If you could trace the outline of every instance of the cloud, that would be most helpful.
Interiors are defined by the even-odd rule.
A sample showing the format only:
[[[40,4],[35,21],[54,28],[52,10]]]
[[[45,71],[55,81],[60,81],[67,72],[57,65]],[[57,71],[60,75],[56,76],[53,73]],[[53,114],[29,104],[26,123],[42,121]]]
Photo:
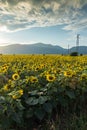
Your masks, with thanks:
[[[66,26],[62,29],[69,30],[73,30],[82,29],[86,27],[87,27],[86,22],[87,24],[87,0],[72,0],[74,1],[66,0],[0,0],[0,31],[6,31],[12,32],[16,31],[30,28],[35,27],[39,27],[52,26],[64,24]],[[3,30],[3,27],[7,29],[5,29]]]

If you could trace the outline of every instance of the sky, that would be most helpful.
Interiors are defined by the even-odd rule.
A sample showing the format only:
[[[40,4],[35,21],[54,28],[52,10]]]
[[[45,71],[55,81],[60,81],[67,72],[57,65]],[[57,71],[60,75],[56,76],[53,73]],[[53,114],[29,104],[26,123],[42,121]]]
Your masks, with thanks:
[[[31,44],[40,42],[43,43],[47,44],[58,45],[64,48],[75,46],[76,46],[76,42],[77,34],[80,34],[79,39],[79,45],[84,46],[82,45],[87,46],[87,0],[0,0],[0,46],[5,45],[18,43],[25,44]]]

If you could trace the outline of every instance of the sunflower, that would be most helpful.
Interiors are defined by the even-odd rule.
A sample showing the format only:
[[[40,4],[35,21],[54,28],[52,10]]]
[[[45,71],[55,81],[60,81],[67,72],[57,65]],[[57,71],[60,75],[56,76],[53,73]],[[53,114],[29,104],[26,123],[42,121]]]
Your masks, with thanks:
[[[26,70],[27,69],[27,65],[24,65],[23,68],[23,70]]]
[[[35,71],[39,71],[40,70],[40,66],[39,66],[35,68]]]
[[[87,80],[87,74],[85,73],[83,73],[80,78],[80,80]]]
[[[33,83],[34,83],[38,82],[38,78],[34,76],[31,76],[30,78],[30,82]]]
[[[7,73],[7,67],[2,67],[1,72],[5,73],[6,71]]]
[[[19,74],[16,73],[12,75],[12,79],[14,80],[18,80],[20,78]]]
[[[16,91],[12,96],[13,99],[17,99],[21,97],[23,94],[23,89],[19,89],[21,90]]]
[[[23,95],[23,89],[21,89],[17,92],[21,95]]]
[[[56,78],[54,74],[47,74],[46,76],[46,80],[50,82],[56,81],[55,80]]]
[[[75,71],[67,70],[69,71],[64,71],[64,76],[67,77],[71,77],[76,75]]]
[[[7,85],[6,84],[3,88],[4,91],[8,91],[10,88],[11,87]]]
[[[19,97],[16,95],[12,95],[13,100],[14,99],[17,99]]]

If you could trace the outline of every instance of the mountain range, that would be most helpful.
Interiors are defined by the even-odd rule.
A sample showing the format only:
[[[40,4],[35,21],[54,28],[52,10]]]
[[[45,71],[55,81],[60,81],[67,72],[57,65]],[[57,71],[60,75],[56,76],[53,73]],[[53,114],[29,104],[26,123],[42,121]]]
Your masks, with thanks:
[[[35,44],[23,44],[25,45],[21,44],[13,44],[5,46],[0,46],[0,54],[66,54],[76,51],[76,47],[73,47],[69,49],[65,49],[57,45],[46,44],[42,43],[37,43]],[[87,46],[79,46],[79,53],[82,54],[87,54]]]

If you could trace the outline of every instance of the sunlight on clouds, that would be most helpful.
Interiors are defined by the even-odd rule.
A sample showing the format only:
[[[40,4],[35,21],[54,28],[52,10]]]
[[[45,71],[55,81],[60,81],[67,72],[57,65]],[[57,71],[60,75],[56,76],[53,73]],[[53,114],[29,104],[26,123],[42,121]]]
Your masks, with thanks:
[[[4,32],[8,32],[8,30],[6,26],[0,26],[0,31]]]
[[[28,29],[32,27],[39,27],[52,26],[59,25],[61,24],[66,26],[62,29],[69,30],[74,30],[80,28],[81,23],[83,19],[87,17],[86,12],[87,12],[84,8],[84,4],[85,6],[87,4],[87,0],[72,0],[74,1],[68,0],[42,0],[44,1],[38,0],[18,0],[0,0],[0,20],[1,18],[0,25],[2,26],[0,29],[0,31],[10,32],[17,31],[25,29]],[[82,24],[81,29],[85,27]],[[86,22],[83,24],[86,25]],[[78,27],[78,23],[79,21],[79,25]]]

